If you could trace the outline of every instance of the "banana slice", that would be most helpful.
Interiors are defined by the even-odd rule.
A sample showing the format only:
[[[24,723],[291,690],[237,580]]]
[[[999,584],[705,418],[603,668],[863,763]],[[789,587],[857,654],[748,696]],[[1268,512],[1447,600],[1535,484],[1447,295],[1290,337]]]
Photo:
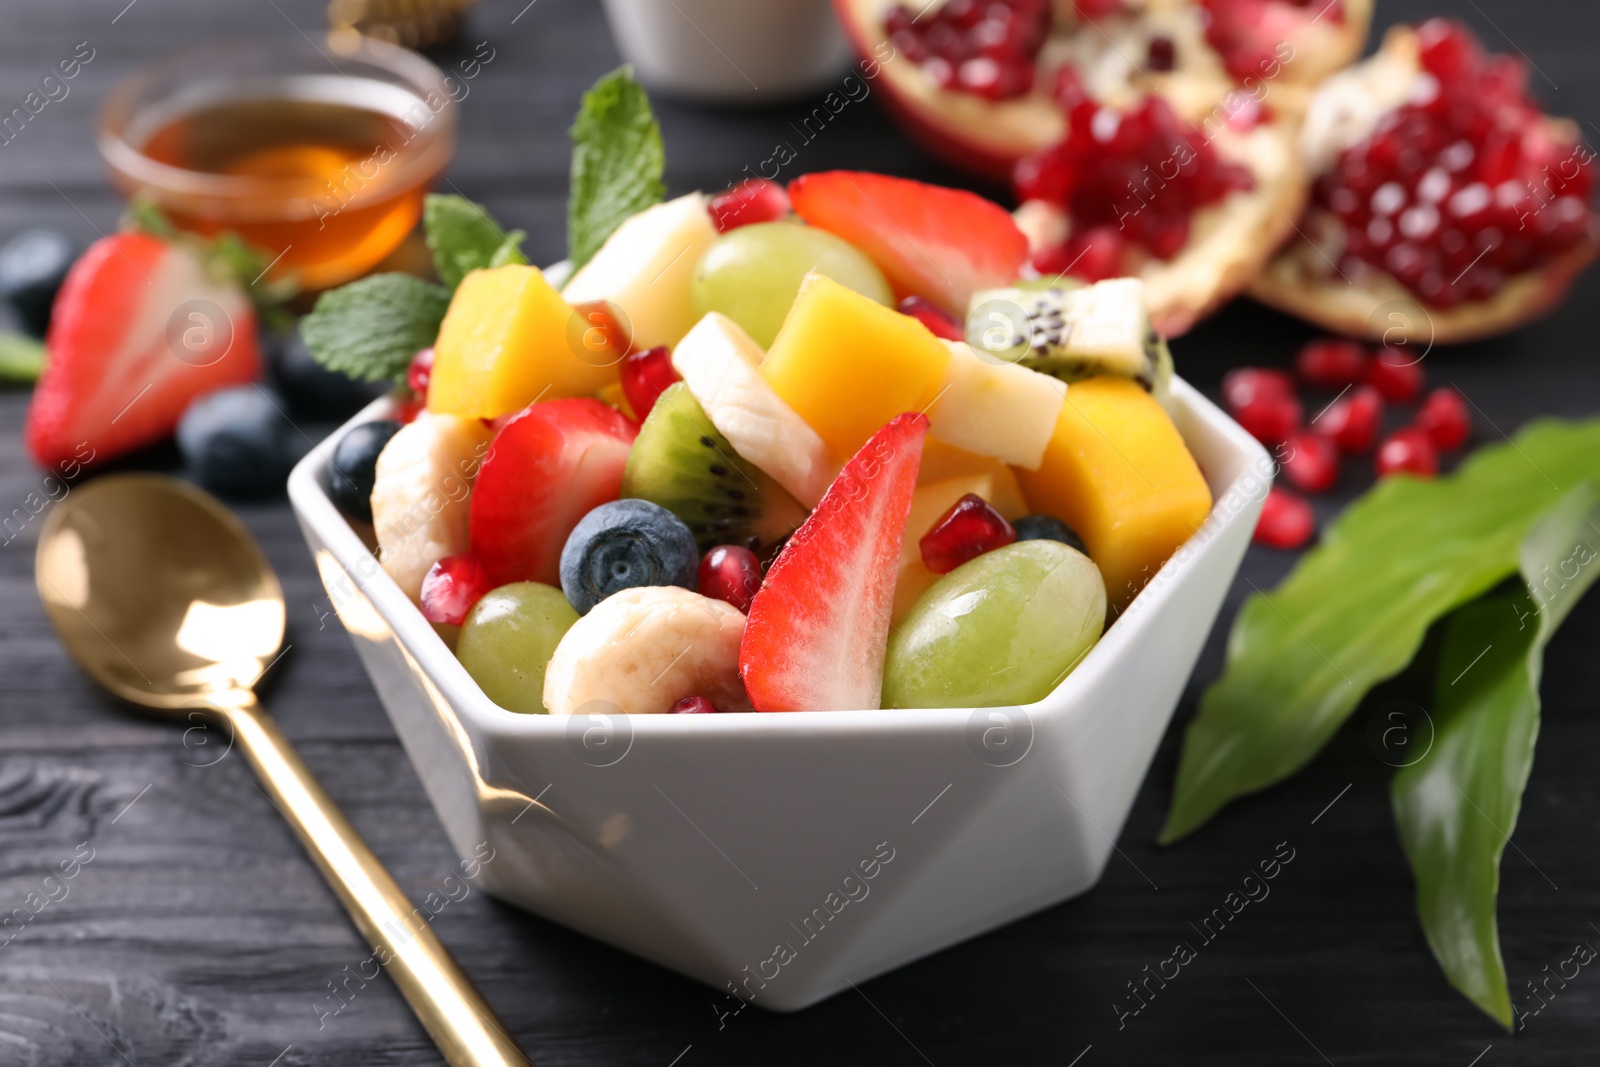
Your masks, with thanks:
[[[806,508],[814,507],[828,487],[832,475],[823,439],[772,389],[758,369],[765,355],[760,347],[742,328],[718,312],[706,314],[674,348],[671,362],[710,420],[739,455],[768,474]]]
[[[422,579],[437,560],[468,550],[470,487],[493,434],[479,419],[423,412],[394,435],[379,455],[371,500],[381,565],[412,601],[418,601]]]
[[[550,714],[569,715],[598,700],[628,714],[665,713],[683,696],[703,696],[722,712],[750,712],[751,706],[738,670],[739,649],[746,617],[731,605],[679,587],[641,587],[621,591],[604,600],[576,622],[561,639],[546,670],[543,701]]]

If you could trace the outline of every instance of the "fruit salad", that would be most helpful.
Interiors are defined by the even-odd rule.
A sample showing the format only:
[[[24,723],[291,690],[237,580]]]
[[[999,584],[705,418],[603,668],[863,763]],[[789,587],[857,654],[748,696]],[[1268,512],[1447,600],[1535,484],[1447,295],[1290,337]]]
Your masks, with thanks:
[[[1166,409],[1172,363],[1147,314],[1142,281],[1115,277],[1088,285],[1026,278],[1027,242],[1006,210],[972,193],[866,172],[806,174],[784,187],[757,178],[710,198],[697,192],[652,205],[623,220],[569,279],[518,261],[485,264],[459,278],[434,338],[406,375],[415,400],[396,403],[396,418],[357,425],[340,439],[330,461],[330,495],[355,524],[368,524],[383,568],[418,606],[493,702],[518,713],[725,713],[1012,705],[1042,700],[1080,663],[1115,616],[1210,513],[1211,492]]]

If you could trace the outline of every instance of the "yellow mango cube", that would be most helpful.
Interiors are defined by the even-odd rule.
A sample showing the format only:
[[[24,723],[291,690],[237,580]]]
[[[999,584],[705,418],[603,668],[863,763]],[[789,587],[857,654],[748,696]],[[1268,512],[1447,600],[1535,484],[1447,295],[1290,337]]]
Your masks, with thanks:
[[[1203,523],[1213,502],[1206,482],[1167,412],[1140,385],[1123,377],[1097,377],[1071,384],[1043,462],[1037,471],[1016,472],[1028,500],[1038,512],[1055,516],[1078,531],[1104,578],[1109,602],[1116,608],[1124,607],[1166,561]]]
[[[618,378],[617,360],[602,326],[587,326],[537,268],[523,264],[470,272],[458,286],[439,331],[428,395],[428,411],[465,417],[492,418],[514,412],[537,400],[593,394]]]
[[[938,397],[951,356],[949,350],[919,321],[880,304],[820,274],[808,274],[760,369],[776,393],[822,437],[835,460],[842,462],[855,454],[870,436],[898,414],[924,411]]]

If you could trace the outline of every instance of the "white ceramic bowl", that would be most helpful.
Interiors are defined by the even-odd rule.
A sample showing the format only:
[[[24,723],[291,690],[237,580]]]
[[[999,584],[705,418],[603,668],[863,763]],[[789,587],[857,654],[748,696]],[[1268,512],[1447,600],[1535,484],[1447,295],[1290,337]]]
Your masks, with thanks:
[[[1191,387],[1176,381],[1176,424],[1206,473],[1218,503],[1204,527],[1164,566],[1072,674],[1045,700],[1023,708],[556,718],[508,712],[491,703],[330,502],[322,481],[335,436],[297,465],[288,484],[293,505],[332,600],[456,850],[464,857],[489,855],[480,883],[499,898],[774,1010],[797,1010],[877,974],[1087,890],[1097,881],[1245,550],[1270,479],[1271,463],[1260,445]],[[387,413],[382,399],[339,430]]]

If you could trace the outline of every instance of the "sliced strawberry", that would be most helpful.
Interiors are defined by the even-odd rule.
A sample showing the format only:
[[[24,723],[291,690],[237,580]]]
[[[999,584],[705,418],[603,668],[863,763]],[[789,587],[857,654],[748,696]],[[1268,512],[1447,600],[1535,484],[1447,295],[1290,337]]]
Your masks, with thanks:
[[[470,546],[488,573],[491,587],[527,580],[559,585],[559,556],[572,529],[590,510],[619,496],[627,456],[638,429],[613,408],[593,398],[568,398],[532,404],[506,421],[493,440],[480,468],[472,493],[470,515]]]
[[[874,173],[847,171],[831,171],[804,175],[791,182],[788,189],[794,210],[806,222],[840,236],[864,252],[885,274],[899,297],[920,296],[964,319],[971,294],[979,289],[1010,285],[1028,256],[1028,242],[1007,211],[977,194]]]
[[[55,302],[47,341],[48,363],[31,400],[25,438],[35,461],[45,467],[100,461],[170,436],[190,400],[224,386],[248,383],[259,375],[260,360],[254,311],[239,287],[213,281],[196,253],[146,234],[126,232],[96,241],[71,268]]]
[[[761,711],[878,709],[901,542],[915,486],[929,419],[919,414],[902,414],[878,431],[844,467],[807,521],[790,538],[751,603],[740,651],[740,670],[754,708]]]

